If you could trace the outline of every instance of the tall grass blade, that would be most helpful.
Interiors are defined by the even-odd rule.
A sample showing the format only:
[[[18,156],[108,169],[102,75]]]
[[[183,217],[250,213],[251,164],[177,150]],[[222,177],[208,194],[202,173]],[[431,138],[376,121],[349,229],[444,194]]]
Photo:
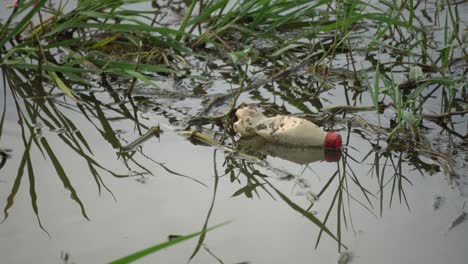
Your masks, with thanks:
[[[179,29],[179,32],[185,32],[185,30],[188,24],[188,20],[189,21],[192,14],[195,6],[197,2],[196,0],[192,0],[192,1],[185,15],[181,25]],[[182,35],[178,34],[180,35],[177,35],[176,40],[178,42],[180,42]]]

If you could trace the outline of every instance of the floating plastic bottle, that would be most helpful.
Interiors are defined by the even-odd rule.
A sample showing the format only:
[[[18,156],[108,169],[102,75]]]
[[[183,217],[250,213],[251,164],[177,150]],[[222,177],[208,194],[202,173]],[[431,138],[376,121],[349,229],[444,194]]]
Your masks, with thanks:
[[[292,116],[286,116],[280,115],[273,117],[266,117],[256,106],[250,105],[239,108],[236,113],[238,121],[234,123],[234,129],[242,137],[247,137],[257,135],[271,142],[292,146],[313,147],[340,148],[342,142],[342,138],[338,133],[332,132],[325,132],[315,124],[307,120]]]

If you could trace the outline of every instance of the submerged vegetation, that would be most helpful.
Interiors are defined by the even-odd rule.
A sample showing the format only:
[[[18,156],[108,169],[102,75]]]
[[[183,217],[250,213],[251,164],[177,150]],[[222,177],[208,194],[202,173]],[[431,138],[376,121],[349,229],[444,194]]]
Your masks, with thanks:
[[[8,18],[0,20],[0,62],[3,86],[3,106],[0,122],[0,144],[4,143],[2,139],[7,112],[15,111],[24,148],[15,181],[3,212],[6,221],[24,174],[28,175],[32,207],[42,230],[35,188],[35,159],[32,154],[39,154],[51,163],[58,177],[79,207],[84,218],[89,219],[84,205],[68,176],[67,171],[44,130],[50,131],[85,163],[99,190],[104,188],[113,196],[102,177],[103,172],[118,178],[135,177],[142,179],[153,171],[144,160],[175,176],[186,178],[206,187],[206,183],[177,171],[147,156],[139,145],[154,135],[173,130],[197,143],[210,145],[225,152],[224,173],[217,174],[219,167],[214,160],[215,186],[212,203],[193,258],[202,245],[216,194],[218,178],[226,175],[230,182],[242,185],[233,195],[251,198],[264,194],[278,199],[320,228],[316,246],[324,233],[337,242],[339,252],[347,248],[341,239],[342,228],[352,228],[350,203],[355,202],[374,215],[375,202],[381,216],[386,202],[390,206],[396,197],[410,207],[404,188],[412,184],[403,167],[425,172],[443,171],[455,183],[465,165],[453,166],[454,149],[442,149],[431,141],[435,129],[466,151],[467,77],[467,22],[463,21],[458,6],[464,3],[441,0],[427,7],[425,1],[351,1],[347,0],[245,1],[212,0],[192,1],[147,1],[139,0],[101,1],[16,1]],[[302,176],[278,169],[264,159],[273,152],[243,149],[232,130],[233,111],[243,101],[260,104],[268,114],[294,114],[311,120],[329,129],[340,130],[348,146],[343,149],[335,170],[316,193],[307,193],[309,205],[303,207],[289,198],[271,182],[271,175],[306,186]],[[95,150],[68,112],[82,114],[111,147],[128,172],[116,172],[92,156]],[[350,152],[358,147],[349,142],[353,128],[373,145],[363,160],[357,160]],[[364,186],[353,167],[371,163],[368,174],[375,175],[376,186]],[[315,200],[331,194],[331,203],[325,215],[319,217],[312,211]],[[126,139],[117,132],[115,122],[130,123],[141,138]],[[157,124],[141,116],[149,111],[167,119],[167,124]],[[0,146],[0,171],[7,161],[10,151]],[[326,227],[332,212],[336,212],[337,229],[333,231]],[[190,100],[189,107],[175,105],[182,100]]]

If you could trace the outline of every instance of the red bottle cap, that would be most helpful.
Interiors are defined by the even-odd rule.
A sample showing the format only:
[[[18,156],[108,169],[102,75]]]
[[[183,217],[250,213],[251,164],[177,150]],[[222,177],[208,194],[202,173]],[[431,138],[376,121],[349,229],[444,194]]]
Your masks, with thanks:
[[[338,148],[341,146],[342,140],[341,135],[335,132],[328,132],[325,138],[324,146],[327,148]]]

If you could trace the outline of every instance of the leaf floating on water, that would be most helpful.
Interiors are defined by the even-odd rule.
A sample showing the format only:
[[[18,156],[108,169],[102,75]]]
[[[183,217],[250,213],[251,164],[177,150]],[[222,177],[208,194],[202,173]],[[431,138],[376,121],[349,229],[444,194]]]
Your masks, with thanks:
[[[338,264],[345,264],[349,263],[349,262],[351,259],[352,255],[350,251],[346,251],[341,253],[339,258],[338,260]]]

